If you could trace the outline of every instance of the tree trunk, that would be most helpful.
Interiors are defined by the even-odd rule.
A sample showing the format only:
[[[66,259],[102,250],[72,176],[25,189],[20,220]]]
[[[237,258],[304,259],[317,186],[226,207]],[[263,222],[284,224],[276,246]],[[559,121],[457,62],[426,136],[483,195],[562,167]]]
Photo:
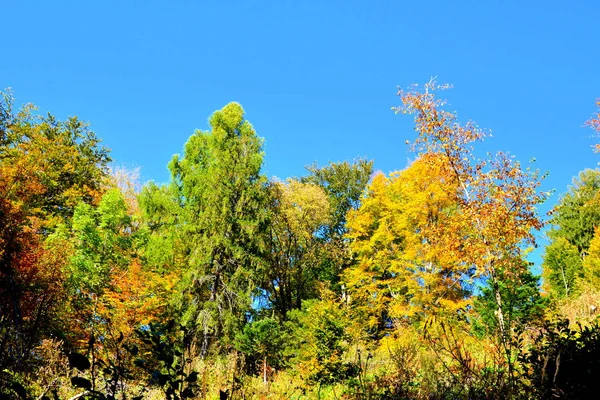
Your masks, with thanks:
[[[266,356],[264,356],[263,361],[263,383],[266,387],[267,383],[267,360]]]

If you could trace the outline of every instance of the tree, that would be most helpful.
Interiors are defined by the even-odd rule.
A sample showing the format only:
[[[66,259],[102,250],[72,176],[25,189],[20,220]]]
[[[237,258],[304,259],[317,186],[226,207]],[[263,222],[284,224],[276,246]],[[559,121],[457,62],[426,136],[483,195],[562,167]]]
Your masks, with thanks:
[[[344,290],[340,285],[340,278],[342,271],[352,264],[352,259],[348,240],[345,236],[347,232],[346,219],[349,212],[358,208],[360,204],[360,199],[368,183],[373,171],[373,162],[365,159],[358,159],[351,163],[347,161],[339,162],[332,162],[325,166],[320,168],[315,164],[306,167],[310,174],[302,178],[302,182],[316,184],[324,189],[329,199],[331,216],[327,224],[325,224],[319,233],[319,237],[324,244],[324,250],[321,256],[321,264],[318,269],[320,280],[329,282],[333,285],[332,289],[341,294]]]
[[[502,275],[498,276],[497,283],[502,301],[505,320],[505,324],[518,330],[539,322],[543,320],[544,309],[547,304],[547,299],[541,296],[539,288],[539,277],[534,275],[527,268],[521,268],[520,275],[507,279]],[[481,327],[487,335],[496,335],[499,329],[496,295],[494,289],[489,285],[481,287],[481,293],[475,298],[474,308],[480,317]],[[505,273],[501,270],[500,274]]]
[[[273,318],[265,318],[255,321],[253,321],[245,325],[242,331],[237,334],[235,342],[236,348],[247,356],[249,360],[256,358],[262,363],[262,369],[263,382],[266,386],[267,380],[267,371],[270,366],[275,366],[280,363],[284,340],[283,334],[279,322]]]
[[[452,225],[457,215],[456,183],[442,157],[434,154],[426,154],[405,170],[394,174],[389,179],[380,173],[374,177],[359,209],[348,214],[348,222],[350,245],[356,256],[356,265],[345,272],[345,280],[353,302],[367,314],[370,327],[380,332],[404,324],[416,324],[436,314],[455,314],[467,306],[466,295],[468,291],[463,280],[470,268],[456,257],[456,244],[441,239],[440,233]]]
[[[546,247],[543,258],[543,263],[545,283],[549,291],[559,297],[564,297],[573,294],[577,279],[583,277],[583,261],[587,255],[596,229],[600,224],[600,171],[588,169],[580,173],[578,178],[574,179],[572,187],[561,199],[553,211],[551,222],[554,226],[548,233],[550,244]]]
[[[597,227],[595,233],[595,234],[590,243],[587,256],[583,262],[583,274],[586,281],[592,284],[595,288],[600,289],[600,227]]]
[[[106,166],[109,161],[108,150],[100,146],[97,138],[84,123],[73,117],[63,122],[51,116],[41,117],[32,114],[35,109],[32,105],[27,105],[17,112],[13,112],[13,100],[10,93],[2,93],[0,101],[0,227],[0,328],[3,338],[0,344],[0,358],[16,368],[22,359],[31,356],[30,350],[43,335],[48,334],[58,327],[57,306],[64,298],[63,284],[64,280],[63,267],[68,259],[63,242],[49,240],[50,233],[60,224],[69,220],[78,202],[94,203],[98,201],[103,191],[103,183],[106,176]]]
[[[322,187],[330,198],[332,219],[325,227],[323,236],[327,238],[342,237],[347,233],[346,222],[346,217],[348,212],[353,209],[357,209],[360,204],[360,198],[368,183],[373,170],[373,161],[369,161],[365,159],[358,159],[351,163],[347,161],[331,163],[324,167],[320,168],[315,164],[306,167],[310,174],[302,179],[303,182],[315,184]]]
[[[21,173],[12,177],[14,186],[21,185],[27,180],[36,182],[42,190],[34,192],[28,200],[31,212],[43,222],[43,226],[50,228],[73,215],[74,209],[81,201],[91,204],[97,203],[101,197],[108,172],[108,164],[111,160],[108,149],[100,145],[100,140],[89,128],[87,124],[72,116],[65,121],[59,121],[49,113],[45,118],[33,114],[35,107],[29,104],[16,114],[12,114],[12,98],[9,93],[3,95],[2,116],[5,120],[0,123],[3,127],[0,156],[1,163],[17,168]]]
[[[333,384],[356,376],[359,372],[356,363],[346,360],[346,353],[353,341],[353,335],[356,331],[354,324],[350,317],[351,313],[348,305],[335,299],[333,293],[325,290],[318,299],[304,301],[302,310],[293,310],[290,314],[291,343],[295,357],[292,359],[301,375],[311,383],[318,383],[320,392],[321,384]]]
[[[179,254],[171,253],[177,263],[181,262],[185,269],[181,287],[183,295],[179,302],[183,312],[183,322],[196,329],[196,336],[202,341],[201,354],[205,356],[213,339],[219,338],[222,345],[230,344],[236,332],[245,320],[245,314],[250,308],[251,293],[255,290],[257,279],[256,272],[263,258],[267,212],[266,179],[260,172],[263,158],[262,143],[249,122],[244,119],[244,111],[238,103],[231,103],[210,117],[211,131],[196,131],[185,144],[183,156],[174,156],[169,166],[172,176],[171,187],[159,188],[153,185],[146,189],[140,202],[146,214],[155,216],[148,222],[158,235],[167,230]]]
[[[321,258],[324,253],[324,243],[318,236],[321,230],[330,220],[330,205],[325,191],[315,184],[302,183],[296,180],[289,180],[285,183],[275,181],[271,186],[273,201],[273,210],[270,222],[267,246],[268,250],[267,255],[268,262],[264,267],[263,288],[267,294],[270,304],[284,321],[290,309],[300,309],[303,300],[317,296],[317,283]]]
[[[135,232],[132,228],[132,218],[129,214],[123,197],[118,189],[110,189],[102,198],[97,208],[81,202],[76,208],[73,218],[71,228],[75,245],[74,253],[69,270],[69,277],[74,294],[80,293],[101,295],[106,288],[111,284],[113,274],[126,270],[131,261],[131,256],[135,253],[133,243]]]
[[[483,139],[486,135],[473,121],[461,126],[455,113],[444,110],[444,102],[435,97],[435,90],[447,88],[431,80],[421,92],[416,86],[408,90],[398,90],[402,105],[393,109],[398,112],[414,115],[415,129],[418,135],[412,146],[419,154],[433,153],[441,156],[454,176],[458,189],[457,193],[459,216],[449,228],[437,233],[437,240],[460,244],[456,250],[456,255],[463,264],[472,266],[474,270],[472,277],[482,277],[487,278],[494,293],[497,310],[500,342],[505,350],[508,363],[512,359],[510,342],[511,328],[507,323],[500,288],[500,279],[515,280],[527,268],[522,261],[522,252],[526,245],[535,245],[534,231],[542,227],[543,223],[536,210],[536,206],[546,200],[547,194],[537,191],[542,179],[537,172],[522,168],[518,161],[504,153],[498,153],[478,162],[473,155],[472,143]]]

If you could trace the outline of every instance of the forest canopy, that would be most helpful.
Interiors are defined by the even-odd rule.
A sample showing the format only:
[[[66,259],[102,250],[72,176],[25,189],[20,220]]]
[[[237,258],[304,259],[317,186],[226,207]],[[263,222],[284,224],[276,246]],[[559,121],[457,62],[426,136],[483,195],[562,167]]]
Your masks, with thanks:
[[[306,166],[306,175],[279,179],[266,177],[264,143],[238,103],[229,103],[209,117],[209,130],[196,130],[169,163],[170,180],[163,184],[139,181],[134,171],[112,168],[110,152],[88,125],[75,116],[62,121],[52,115],[39,115],[32,104],[17,108],[9,90],[0,99],[0,398],[43,399],[240,398],[475,399],[595,398],[600,342],[597,310],[600,303],[600,171],[596,168],[582,171],[548,216],[538,211],[550,194],[540,189],[545,175],[502,151],[479,158],[477,148],[488,133],[473,122],[462,123],[441,97],[445,86],[433,81],[398,91],[397,118],[413,118],[412,162],[390,174],[374,170],[374,161],[362,158]],[[545,228],[549,239],[543,250],[540,276],[536,276],[529,255]],[[600,135],[599,112],[585,124]]]

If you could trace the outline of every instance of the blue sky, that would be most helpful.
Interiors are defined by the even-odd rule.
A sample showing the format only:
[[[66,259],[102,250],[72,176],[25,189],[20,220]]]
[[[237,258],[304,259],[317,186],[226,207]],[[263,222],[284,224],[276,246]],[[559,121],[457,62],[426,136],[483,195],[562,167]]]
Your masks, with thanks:
[[[265,144],[267,175],[283,178],[304,174],[304,165],[364,157],[374,159],[376,168],[385,172],[402,169],[413,156],[407,149],[404,141],[414,138],[410,117],[394,114],[390,109],[399,103],[395,88],[428,81],[433,75],[455,87],[444,94],[463,120],[472,119],[493,133],[481,149],[508,151],[524,162],[536,157],[535,167],[550,173],[542,188],[557,191],[544,208],[552,206],[580,169],[597,166],[600,156],[592,152],[592,131],[581,126],[595,110],[595,99],[600,96],[598,25],[600,2],[484,0],[427,1],[316,1],[303,0],[271,1],[21,1],[2,0],[3,54],[0,66],[0,88],[12,87],[17,103],[31,102],[61,118],[74,114],[89,122],[120,165],[142,167],[143,180],[168,181],[166,165],[196,128],[206,129],[208,116],[231,100],[240,102]]]

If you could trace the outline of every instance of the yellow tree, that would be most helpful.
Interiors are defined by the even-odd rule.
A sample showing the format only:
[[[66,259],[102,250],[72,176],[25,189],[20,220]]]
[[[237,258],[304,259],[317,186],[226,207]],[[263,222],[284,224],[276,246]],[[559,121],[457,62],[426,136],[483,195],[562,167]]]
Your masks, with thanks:
[[[448,235],[442,233],[460,217],[457,213],[457,182],[441,156],[436,154],[426,154],[405,170],[394,174],[389,179],[382,174],[375,176],[359,209],[349,214],[348,223],[351,246],[358,259],[356,267],[348,270],[345,276],[347,285],[353,299],[369,317],[369,326],[380,330],[390,325],[397,325],[403,322],[413,324],[433,315],[446,314],[454,315],[467,306],[465,286],[463,279],[470,267],[459,260],[455,243],[447,241]]]
[[[382,330],[390,320],[388,309],[392,298],[404,286],[405,274],[396,276],[401,269],[399,257],[403,245],[402,235],[394,218],[396,214],[392,212],[393,206],[390,201],[389,191],[390,181],[384,174],[380,173],[374,176],[358,210],[350,212],[347,219],[348,237],[351,241],[351,248],[358,258],[356,265],[346,270],[344,274],[344,280],[348,288],[348,295],[357,306],[355,310],[359,312],[371,330]]]
[[[505,310],[499,284],[500,277],[505,280],[518,279],[524,272],[526,264],[522,262],[524,246],[535,243],[534,231],[542,227],[543,223],[536,210],[536,206],[544,201],[547,195],[538,191],[542,177],[537,173],[522,168],[518,161],[502,152],[479,161],[474,158],[472,144],[483,139],[487,134],[471,121],[463,125],[458,122],[456,114],[445,110],[443,101],[435,98],[435,90],[447,88],[432,80],[421,90],[416,86],[408,90],[398,90],[402,103],[395,111],[413,115],[418,136],[411,146],[420,154],[439,154],[453,175],[457,184],[458,218],[442,231],[434,232],[437,240],[447,243],[454,243],[460,262],[474,269],[473,277],[482,277],[488,280],[494,294],[500,337],[510,362],[509,345],[510,327],[505,324]]]
[[[316,184],[304,183],[292,179],[285,182],[274,182],[271,187],[274,206],[272,219],[269,229],[268,242],[268,262],[263,273],[263,288],[268,295],[268,300],[281,318],[285,319],[288,312],[293,309],[300,309],[302,301],[317,296],[316,282],[319,274],[320,256],[324,249],[324,243],[318,236],[319,230],[331,220],[330,205],[326,192]]]

